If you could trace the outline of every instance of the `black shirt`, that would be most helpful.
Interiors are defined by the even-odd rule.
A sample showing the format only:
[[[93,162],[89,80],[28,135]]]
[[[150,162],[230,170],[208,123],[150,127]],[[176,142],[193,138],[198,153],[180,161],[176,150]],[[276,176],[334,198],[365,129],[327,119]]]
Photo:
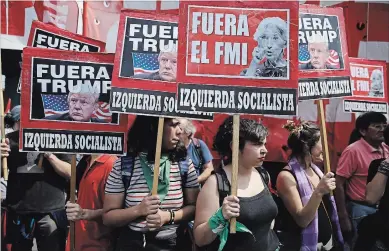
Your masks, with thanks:
[[[275,251],[279,245],[279,240],[275,233],[271,228],[271,224],[276,217],[278,212],[277,206],[273,199],[269,190],[264,180],[262,178],[264,189],[259,193],[251,197],[239,197],[240,210],[240,214],[237,220],[248,228],[252,232],[253,236],[248,233],[238,232],[235,234],[230,234],[223,251]]]
[[[379,206],[379,212],[383,218],[383,221],[388,223],[388,227],[389,225],[389,186],[387,182],[384,194],[380,201]],[[369,167],[368,174],[367,183],[371,182],[377,173],[378,169],[378,168],[381,163],[386,158],[380,158],[382,159],[377,159],[372,161]]]
[[[38,168],[39,157],[39,153],[29,152],[19,152],[19,130],[5,135],[9,139],[11,151],[7,161],[9,170],[10,170],[8,183],[6,203],[8,208],[20,214],[33,213],[47,213],[63,209],[66,201],[66,195],[65,191],[69,183],[63,177],[56,173],[49,161],[45,158],[43,159],[42,168]],[[71,156],[56,154],[58,158],[69,163]]]

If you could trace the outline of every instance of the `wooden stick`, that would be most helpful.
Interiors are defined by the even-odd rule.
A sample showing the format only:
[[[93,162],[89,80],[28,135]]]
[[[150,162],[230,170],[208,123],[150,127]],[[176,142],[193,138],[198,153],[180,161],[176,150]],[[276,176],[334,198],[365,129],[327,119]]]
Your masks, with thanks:
[[[43,164],[44,154],[41,154],[39,158],[38,164],[38,168],[40,168],[41,169]]]
[[[71,161],[71,172],[70,191],[70,201],[71,203],[75,203],[76,199],[75,200],[76,186],[76,155],[73,155]],[[70,249],[71,251],[75,251],[75,225],[74,221],[70,221]]]
[[[326,121],[324,107],[323,100],[319,99],[321,100],[318,100],[318,112],[320,123],[320,132],[322,145],[323,151],[324,168],[325,174],[332,171],[331,170],[329,156],[328,144],[327,139],[326,125]],[[331,190],[331,192],[331,197],[333,194]]]
[[[0,127],[0,135],[2,143],[5,143],[5,130],[4,123],[5,111],[3,93],[3,88],[1,82],[2,76],[1,65],[1,61],[0,63],[0,118],[1,122]],[[8,172],[7,159],[6,157],[2,157],[2,162],[3,176],[5,181],[9,180],[8,179]]]
[[[240,117],[238,114],[234,114],[236,115],[233,115],[233,129],[232,150],[232,165],[231,186],[231,195],[236,196],[237,196],[237,192],[238,188],[237,184],[238,182],[238,166],[239,160],[238,162],[239,146],[239,133],[240,121]],[[230,233],[232,234],[236,233],[236,218],[231,218],[230,225]]]
[[[152,190],[152,195],[157,195],[158,193],[158,182],[160,166],[161,151],[163,134],[164,120],[163,116],[159,118],[158,126],[158,130],[156,146],[155,158],[154,167],[153,185]]]

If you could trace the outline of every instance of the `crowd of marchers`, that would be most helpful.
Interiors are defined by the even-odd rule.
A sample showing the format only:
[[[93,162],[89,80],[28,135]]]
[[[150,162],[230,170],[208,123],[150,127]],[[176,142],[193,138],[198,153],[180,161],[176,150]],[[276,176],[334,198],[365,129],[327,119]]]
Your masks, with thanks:
[[[127,135],[127,154],[122,157],[104,154],[87,156],[78,159],[76,179],[76,203],[69,202],[69,182],[71,175],[71,156],[64,154],[19,152],[20,106],[16,106],[6,117],[6,125],[12,130],[1,145],[1,157],[7,160],[9,172],[8,183],[2,182],[6,190],[6,196],[2,197],[2,250],[15,251],[31,251],[35,239],[39,251],[70,251],[69,222],[75,222],[75,251],[210,251],[214,250],[237,251],[280,251],[353,250],[357,251],[388,250],[389,242],[387,235],[389,228],[389,129],[386,117],[380,113],[368,112],[358,116],[348,145],[342,153],[334,173],[323,171],[323,152],[319,128],[315,123],[303,121],[289,122],[283,126],[290,134],[285,140],[291,152],[288,163],[277,173],[277,177],[271,177],[263,166],[266,159],[267,128],[258,121],[240,118],[238,163],[237,196],[231,196],[233,121],[231,116],[221,124],[214,138],[212,148],[219,154],[220,164],[216,165],[210,150],[202,140],[195,138],[196,128],[189,119],[165,118],[164,123],[158,182],[158,195],[152,195],[155,151],[158,131],[158,117],[137,116]],[[230,233],[230,221],[236,217],[236,233]],[[42,166],[38,164],[43,155]]]

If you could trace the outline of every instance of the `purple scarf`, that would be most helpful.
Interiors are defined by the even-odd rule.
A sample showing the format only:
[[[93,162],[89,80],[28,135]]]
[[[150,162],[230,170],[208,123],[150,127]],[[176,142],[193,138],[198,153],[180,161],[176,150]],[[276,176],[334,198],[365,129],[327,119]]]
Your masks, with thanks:
[[[291,169],[295,176],[298,187],[299,192],[303,206],[306,206],[313,193],[313,189],[303,168],[297,160],[296,158],[292,158],[288,163]],[[316,211],[316,216],[308,226],[302,230],[302,241],[300,251],[316,251],[318,242],[318,215]],[[335,201],[333,196],[330,196],[331,206],[332,204],[332,210],[327,210],[332,212],[331,216],[331,222],[334,229],[335,236],[339,245],[343,246],[344,244],[343,238],[340,227]],[[312,168],[320,177],[323,177],[323,173],[317,166],[312,163]]]

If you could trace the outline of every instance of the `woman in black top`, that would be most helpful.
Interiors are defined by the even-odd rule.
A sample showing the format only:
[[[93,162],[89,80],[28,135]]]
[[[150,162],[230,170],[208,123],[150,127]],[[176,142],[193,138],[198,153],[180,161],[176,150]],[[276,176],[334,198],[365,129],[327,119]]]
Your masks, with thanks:
[[[260,172],[256,167],[261,166],[266,155],[267,150],[265,146],[268,133],[266,128],[262,125],[253,120],[242,119],[240,122],[239,143],[239,158],[238,191],[238,196],[225,196],[221,206],[219,200],[224,197],[220,192],[220,184],[217,177],[222,177],[223,181],[229,186],[231,179],[232,163],[231,165],[232,155],[231,147],[232,137],[232,119],[228,118],[219,128],[214,140],[214,147],[225,159],[224,164],[217,176],[213,175],[207,180],[199,195],[197,202],[194,230],[195,241],[198,246],[205,246],[210,245],[206,250],[217,250],[219,246],[218,235],[220,237],[223,250],[234,251],[240,250],[251,251],[273,251],[278,250],[279,243],[278,239],[272,229],[273,223],[277,213],[277,207]],[[237,221],[245,226],[250,231],[238,232],[235,234],[229,234],[229,229],[228,222],[232,217],[237,217]],[[213,228],[215,218],[218,218],[220,224]]]

